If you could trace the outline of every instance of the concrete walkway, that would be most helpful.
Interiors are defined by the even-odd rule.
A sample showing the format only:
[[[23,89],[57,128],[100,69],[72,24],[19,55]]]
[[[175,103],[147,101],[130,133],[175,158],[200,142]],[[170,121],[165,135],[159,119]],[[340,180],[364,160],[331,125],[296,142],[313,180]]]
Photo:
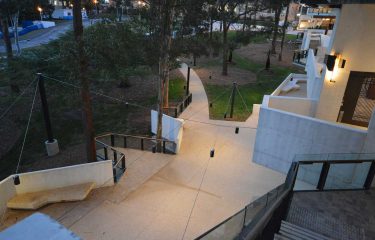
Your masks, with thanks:
[[[40,210],[51,216],[84,239],[193,239],[235,213],[249,203],[283,182],[285,177],[281,174],[251,162],[256,130],[257,118],[255,114],[244,123],[209,120],[207,97],[199,77],[192,70],[190,90],[193,94],[193,102],[180,117],[189,120],[185,121],[183,141],[179,155],[167,155],[128,149],[120,149],[126,153],[128,168],[125,174],[115,187],[98,189],[86,200],[82,202],[53,204]],[[6,226],[30,214],[30,212],[10,211],[6,218]],[[215,158],[209,158],[210,148],[215,148]],[[246,127],[241,128],[239,134],[235,134],[235,126]],[[187,66],[183,65],[181,70],[184,75],[187,71]]]

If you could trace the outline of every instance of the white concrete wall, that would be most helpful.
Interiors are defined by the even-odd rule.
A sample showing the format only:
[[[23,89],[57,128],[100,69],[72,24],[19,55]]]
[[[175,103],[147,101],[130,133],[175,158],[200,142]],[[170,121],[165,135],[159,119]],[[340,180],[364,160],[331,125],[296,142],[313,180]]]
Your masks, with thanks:
[[[16,195],[16,190],[15,185],[14,185],[12,176],[9,176],[9,177],[1,181],[0,182],[0,217],[4,215],[3,214],[7,208],[6,203],[7,205],[7,201]],[[0,225],[1,223],[1,218],[0,220]]]
[[[362,151],[364,153],[375,153],[375,109],[372,114],[371,120],[368,127],[368,132],[366,140],[364,147]]]
[[[17,194],[20,194],[29,192],[33,192],[51,189],[90,182],[95,182],[95,188],[102,187],[111,186],[114,184],[113,177],[112,161],[110,160],[98,162],[83,164],[45,170],[19,174],[21,184],[16,186],[16,190]]]
[[[169,150],[175,152],[173,153],[177,153],[179,152],[182,141],[183,135],[183,128],[184,120],[182,119],[174,118],[167,115],[163,114],[162,123],[162,137],[166,139],[175,143],[175,146],[167,146]],[[152,133],[156,134],[157,130],[158,116],[158,112],[154,110],[151,110],[151,129]],[[169,147],[171,147],[174,149],[169,149]]]
[[[275,170],[287,173],[288,169],[296,154],[338,153],[361,153],[366,140],[367,131],[349,126],[330,122],[273,109],[266,108],[262,106],[260,112],[253,157],[253,161]]]
[[[20,178],[20,185],[15,186],[13,182],[13,175],[12,175],[0,182],[0,217],[7,207],[6,206],[7,201],[18,194],[33,192],[51,189],[90,182],[95,182],[95,188],[111,186],[114,184],[113,178],[112,161],[110,160],[97,162],[58,168],[45,170],[18,174]]]
[[[344,4],[342,7],[339,20],[336,24],[334,31],[335,36],[331,44],[332,48],[328,51],[332,54],[340,54],[342,58],[347,60],[344,70],[336,66],[333,73],[328,71],[325,75],[323,87],[317,111],[317,117],[327,120],[336,121],[349,77],[350,71],[375,72],[375,46],[374,42],[375,36],[375,28],[372,23],[375,23],[375,4]],[[329,81],[332,75],[335,84]]]
[[[317,103],[318,102],[311,99],[295,97],[275,96],[269,96],[268,103],[268,107],[281,110],[290,112],[303,115],[306,116],[314,116]]]
[[[307,73],[307,97],[315,100],[319,100],[321,91],[323,85],[323,81],[320,74],[321,68],[319,64],[317,63],[313,50],[310,49],[308,55],[307,61],[306,63],[305,70]]]

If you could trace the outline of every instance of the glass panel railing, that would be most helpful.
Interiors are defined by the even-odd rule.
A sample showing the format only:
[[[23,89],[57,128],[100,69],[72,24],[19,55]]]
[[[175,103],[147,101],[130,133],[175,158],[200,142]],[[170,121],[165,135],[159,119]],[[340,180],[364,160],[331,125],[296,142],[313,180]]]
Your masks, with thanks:
[[[286,188],[284,183],[254,201],[248,205],[243,209],[239,212],[221,223],[196,239],[215,239],[219,240],[224,239],[236,239],[245,227],[246,228],[251,231],[256,224],[264,215],[271,207],[274,207],[274,203],[280,199],[284,195],[285,191],[289,191],[289,188]]]
[[[225,222],[221,224],[216,228],[211,231],[205,235],[199,238],[200,239],[208,240],[225,239],[231,240],[236,238],[241,231],[243,226],[245,211],[245,210],[240,211],[240,212],[233,216]]]
[[[302,190],[317,190],[317,187],[322,169],[323,165],[323,163],[316,163],[306,164],[300,163],[299,166],[295,183],[293,191],[294,189],[295,191]]]
[[[331,163],[330,166],[326,181],[324,186],[324,190],[341,189],[359,189],[363,188],[372,162],[364,162],[362,163]]]

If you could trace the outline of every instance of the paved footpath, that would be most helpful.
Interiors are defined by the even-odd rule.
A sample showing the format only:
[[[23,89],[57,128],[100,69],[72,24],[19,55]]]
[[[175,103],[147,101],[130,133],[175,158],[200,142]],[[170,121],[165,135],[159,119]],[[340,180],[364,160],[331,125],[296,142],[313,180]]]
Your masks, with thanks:
[[[65,203],[55,204],[45,207],[41,211],[53,217],[84,239],[158,239],[162,240],[173,239],[193,239],[240,210],[244,206],[283,182],[286,176],[251,162],[256,130],[257,114],[254,114],[244,123],[209,120],[207,97],[201,81],[194,71],[191,71],[191,82],[190,89],[193,95],[193,102],[180,117],[189,120],[185,121],[183,141],[179,155],[167,155],[128,149],[120,149],[126,153],[128,168],[125,174],[116,186],[108,188],[95,190],[86,201],[75,203]],[[16,217],[21,218],[31,213],[9,212],[6,223],[11,224]],[[216,149],[214,158],[209,157],[210,148]],[[183,65],[181,69],[182,74],[187,74],[187,66]],[[239,134],[235,134],[235,126],[246,127],[240,129]]]

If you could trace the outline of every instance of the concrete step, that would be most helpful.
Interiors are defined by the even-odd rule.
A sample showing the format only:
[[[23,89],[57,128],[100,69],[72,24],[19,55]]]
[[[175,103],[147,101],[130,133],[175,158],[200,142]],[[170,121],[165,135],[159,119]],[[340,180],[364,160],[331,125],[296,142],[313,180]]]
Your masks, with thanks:
[[[332,240],[332,239],[320,234],[307,229],[290,223],[285,221],[282,221],[280,231],[289,235],[295,236],[299,237],[297,239],[316,240]]]
[[[289,240],[291,239],[284,236],[277,233],[275,233],[274,236],[274,240]]]

